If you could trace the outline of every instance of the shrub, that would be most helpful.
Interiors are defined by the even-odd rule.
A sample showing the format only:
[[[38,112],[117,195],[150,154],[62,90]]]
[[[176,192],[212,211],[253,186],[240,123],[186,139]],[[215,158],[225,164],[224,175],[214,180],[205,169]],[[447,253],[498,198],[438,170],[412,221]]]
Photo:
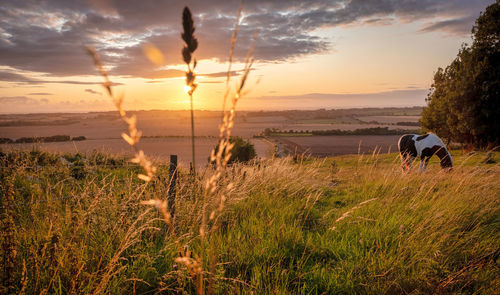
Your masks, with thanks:
[[[27,143],[46,142],[59,142],[70,141],[70,136],[68,135],[53,135],[55,136],[43,137],[21,137],[14,142],[19,143]]]
[[[15,142],[11,139],[9,138],[8,138],[0,138],[0,144],[11,143]]]
[[[397,122],[396,125],[401,126],[416,126],[420,127],[421,126],[420,122],[415,122],[407,121],[409,122],[404,121],[406,122]]]
[[[70,140],[75,141],[81,141],[86,140],[86,137],[84,136],[76,136],[78,137],[74,137]]]
[[[245,140],[240,137],[231,137],[229,141],[234,145],[231,151],[231,155],[230,159],[227,164],[230,164],[236,162],[240,162],[244,163],[249,161],[255,158],[256,156],[254,145],[249,142],[250,141]],[[215,153],[217,153],[219,149],[219,144],[215,148]],[[209,161],[210,163],[210,158]]]

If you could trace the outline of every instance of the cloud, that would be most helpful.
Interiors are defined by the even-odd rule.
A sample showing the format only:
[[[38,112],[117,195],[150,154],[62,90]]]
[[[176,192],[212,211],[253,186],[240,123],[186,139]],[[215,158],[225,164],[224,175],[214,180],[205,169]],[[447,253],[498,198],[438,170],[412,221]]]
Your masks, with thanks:
[[[157,79],[172,78],[183,77],[185,76],[185,72],[181,70],[172,69],[169,69],[165,70],[160,70],[152,71],[138,75],[140,77],[148,79]]]
[[[197,36],[201,44],[195,54],[198,59],[226,60],[239,1],[215,0],[211,1],[199,0],[178,1],[168,0],[125,0],[103,1],[67,0],[33,1],[3,0],[0,9],[0,65],[9,66],[15,69],[43,73],[53,76],[95,75],[96,71],[89,56],[84,53],[84,45],[95,46],[106,65],[111,65],[110,74],[140,77],[169,77],[179,75],[171,70],[157,71],[142,53],[141,44],[147,42],[154,44],[165,54],[167,64],[179,64],[182,44],[179,34],[181,29],[180,16],[183,6],[187,4],[193,12]],[[307,55],[329,52],[335,47],[331,40],[315,35],[315,31],[322,28],[353,24],[374,25],[384,25],[394,22],[410,22],[420,20],[427,22],[421,32],[440,31],[453,34],[464,34],[470,31],[473,21],[492,0],[422,0],[418,1],[382,0],[365,1],[361,0],[254,0],[245,3],[235,54],[235,60],[243,60],[250,44],[255,28],[259,33],[254,52],[258,62],[281,62]],[[28,84],[35,81],[21,81]]]
[[[65,80],[48,80],[50,81],[42,80],[44,81],[40,81],[40,83],[63,84],[67,84],[86,85],[101,85],[104,83],[100,82],[87,82],[83,81]],[[116,86],[123,85],[123,83],[113,82],[112,81],[112,86]]]
[[[65,84],[88,85],[101,85],[103,82],[82,81],[68,80],[43,80],[27,77],[21,74],[16,73],[9,71],[0,71],[0,81],[17,83],[22,84],[29,84],[33,85],[44,84]],[[118,83],[112,82],[113,86],[123,85],[123,83]]]
[[[0,72],[0,81],[13,82],[23,83],[38,84],[40,83],[40,81],[35,79],[29,78],[23,75],[11,72]]]
[[[225,72],[218,72],[212,73],[199,74],[197,75],[202,76],[214,78],[223,77],[227,77],[227,71]],[[236,76],[238,75],[243,71],[241,70],[237,71],[232,71],[230,72],[231,76]]]
[[[217,84],[224,83],[223,81],[212,81],[214,80],[205,81],[201,80],[203,81],[199,81],[198,83],[213,84]]]
[[[430,23],[420,30],[420,32],[427,33],[427,32],[440,31],[458,35],[466,35],[470,33],[472,28],[470,25],[474,23],[475,17],[464,17],[460,18],[452,19]]]
[[[39,113],[70,112],[93,111],[113,110],[114,108],[112,104],[107,100],[81,100],[77,102],[73,102],[68,100],[56,102],[43,98],[38,100],[22,96],[14,96],[10,97],[0,97],[0,103],[2,107],[0,110],[0,114],[16,114]]]
[[[20,106],[27,105],[39,104],[39,100],[38,100],[24,96],[11,96],[7,97],[0,97],[0,102],[1,104],[12,105],[16,105]]]
[[[102,93],[94,90],[92,89],[85,89],[84,91],[89,93],[98,95],[102,95]]]
[[[45,96],[48,95],[53,95],[52,93],[42,92],[33,92],[35,93],[30,93],[27,95],[37,95],[35,96],[41,95]]]
[[[146,70],[136,74],[139,77],[147,79],[159,79],[174,78],[185,77],[186,74],[185,71],[174,69],[167,69],[165,70]],[[226,77],[228,72],[215,72],[213,73],[201,73],[196,75],[200,76],[209,77],[213,78]],[[238,75],[243,71],[231,71],[231,75],[234,76]],[[154,83],[156,82],[150,81],[147,83]]]

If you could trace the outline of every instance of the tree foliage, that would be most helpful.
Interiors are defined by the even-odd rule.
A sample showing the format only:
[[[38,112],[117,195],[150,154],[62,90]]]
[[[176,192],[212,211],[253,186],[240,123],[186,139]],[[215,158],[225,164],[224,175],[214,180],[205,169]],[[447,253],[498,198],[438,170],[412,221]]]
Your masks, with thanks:
[[[445,69],[439,68],[434,76],[434,80],[426,100],[428,104],[423,110],[421,122],[424,129],[432,131],[446,139],[469,144],[479,147],[485,147],[489,145],[498,145],[500,141],[500,0],[497,0],[480,15],[472,29],[472,45],[463,44],[456,58]]]
[[[256,152],[253,144],[245,140],[240,137],[230,137],[229,142],[234,145],[231,151],[231,156],[228,162],[230,164],[236,162],[248,162],[256,157]],[[219,144],[215,148],[215,153],[217,153],[219,148]],[[225,156],[224,152],[222,156]]]

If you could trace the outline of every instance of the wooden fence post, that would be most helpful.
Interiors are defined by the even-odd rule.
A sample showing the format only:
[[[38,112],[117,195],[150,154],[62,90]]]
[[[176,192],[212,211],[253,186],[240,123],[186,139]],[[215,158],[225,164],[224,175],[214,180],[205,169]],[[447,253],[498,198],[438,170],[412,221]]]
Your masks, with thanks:
[[[175,211],[175,202],[176,194],[177,172],[177,155],[170,155],[169,177],[168,198],[168,208],[171,215],[173,218]]]

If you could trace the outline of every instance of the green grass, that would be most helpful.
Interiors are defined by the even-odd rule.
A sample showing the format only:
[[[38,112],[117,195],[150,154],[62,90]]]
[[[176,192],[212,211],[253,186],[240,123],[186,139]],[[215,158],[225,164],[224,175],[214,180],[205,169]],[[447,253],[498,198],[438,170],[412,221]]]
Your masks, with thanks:
[[[237,166],[230,169],[219,185],[223,187],[232,182],[234,187],[227,196],[228,200],[212,234],[202,242],[199,236],[200,201],[192,197],[189,174],[181,170],[174,225],[182,243],[202,261],[204,272],[212,271],[216,279],[215,293],[294,294],[398,294],[402,293],[423,294],[434,293],[490,294],[497,292],[500,281],[498,258],[500,241],[500,164],[483,164],[484,152],[466,156],[454,150],[455,170],[450,173],[441,172],[436,159],[432,160],[426,173],[401,174],[397,154],[345,156],[326,159],[308,159],[296,164],[291,159],[271,160],[258,165]],[[4,229],[0,242],[1,259],[15,263],[14,272],[7,274],[3,265],[1,276],[3,287],[15,292],[60,294],[103,293],[111,294],[194,293],[195,288],[188,272],[174,261],[178,254],[169,231],[154,209],[140,205],[140,201],[153,198],[166,199],[168,168],[160,166],[157,180],[147,186],[135,177],[140,168],[120,159],[98,155],[82,157],[71,155],[64,156],[82,171],[76,172],[57,155],[36,152],[1,155],[2,227],[8,224],[7,216],[12,217],[15,230],[12,243]],[[216,257],[217,265],[209,266],[209,257]],[[9,248],[9,243],[14,244],[15,256]],[[500,153],[496,153],[493,160],[500,161]]]

